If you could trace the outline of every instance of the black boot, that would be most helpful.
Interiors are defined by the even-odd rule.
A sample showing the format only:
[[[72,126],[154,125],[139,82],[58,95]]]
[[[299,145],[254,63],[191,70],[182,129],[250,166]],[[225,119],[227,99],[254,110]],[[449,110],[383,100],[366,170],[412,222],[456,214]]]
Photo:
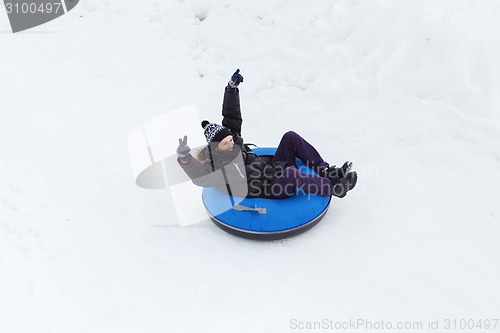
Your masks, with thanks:
[[[348,191],[352,190],[355,186],[357,182],[357,173],[355,172],[351,172],[341,179],[337,178],[333,180],[332,179],[333,191],[333,195],[337,197],[342,198],[346,195]]]
[[[350,171],[352,167],[352,162],[348,161],[346,162],[345,162],[341,168],[337,168],[335,165],[327,168],[323,170],[323,172],[322,176],[328,178],[332,181],[336,179],[341,179],[345,177]]]

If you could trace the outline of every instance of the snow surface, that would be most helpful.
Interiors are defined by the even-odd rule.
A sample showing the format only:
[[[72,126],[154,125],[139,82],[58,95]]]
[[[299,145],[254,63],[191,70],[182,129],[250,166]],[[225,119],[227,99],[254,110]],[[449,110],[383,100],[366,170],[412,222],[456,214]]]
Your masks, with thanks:
[[[499,223],[500,171],[500,2],[463,0],[235,1],[85,0],[65,16],[24,33],[12,34],[0,7],[0,158],[0,332],[294,332],[293,319],[302,323],[324,320],[420,321],[427,323],[429,319],[498,318],[500,311]],[[140,189],[133,182],[126,138],[142,122],[184,105],[195,104],[205,117],[218,122],[224,84],[237,67],[246,79],[241,88],[245,140],[272,147],[286,130],[295,130],[312,142],[330,164],[352,159],[360,176],[358,187],[343,200],[335,199],[325,219],[308,233],[282,241],[257,243],[228,235],[207,220],[193,227],[179,228],[166,192]]]

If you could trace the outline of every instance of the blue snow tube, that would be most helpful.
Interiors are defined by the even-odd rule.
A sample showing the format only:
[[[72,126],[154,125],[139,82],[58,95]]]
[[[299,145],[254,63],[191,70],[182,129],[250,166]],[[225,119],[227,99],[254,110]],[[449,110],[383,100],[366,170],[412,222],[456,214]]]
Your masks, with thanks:
[[[294,196],[284,199],[245,198],[235,197],[231,201],[229,196],[216,188],[204,188],[202,192],[202,199],[208,214],[212,221],[220,228],[232,234],[249,239],[268,240],[284,239],[304,232],[315,226],[325,215],[330,205],[331,196],[312,195],[298,191]],[[252,151],[265,159],[271,160],[277,148],[257,148]],[[313,170],[306,167],[298,158],[296,162],[302,172],[316,174]],[[239,204],[236,210],[233,206],[235,202]]]

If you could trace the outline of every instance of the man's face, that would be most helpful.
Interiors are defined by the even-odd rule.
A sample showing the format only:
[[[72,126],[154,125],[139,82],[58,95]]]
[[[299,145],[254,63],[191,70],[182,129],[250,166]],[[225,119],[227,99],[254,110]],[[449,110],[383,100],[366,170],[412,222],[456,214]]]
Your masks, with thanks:
[[[233,149],[234,144],[233,137],[232,135],[228,135],[221,141],[220,142],[217,147],[217,150],[222,151],[232,151]]]

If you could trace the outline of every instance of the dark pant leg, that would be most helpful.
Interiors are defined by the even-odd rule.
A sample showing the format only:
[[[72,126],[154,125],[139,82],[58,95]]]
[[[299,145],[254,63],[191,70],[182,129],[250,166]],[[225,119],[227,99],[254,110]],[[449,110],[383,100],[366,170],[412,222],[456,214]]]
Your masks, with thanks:
[[[284,134],[278,147],[273,159],[273,162],[279,162],[286,161],[288,166],[296,166],[295,158],[299,158],[305,165],[317,172],[324,167],[329,167],[328,163],[323,160],[320,155],[314,147],[299,135],[293,131],[289,131]]]
[[[310,174],[306,174],[293,167],[287,167],[282,174],[276,181],[271,188],[272,198],[279,199],[286,198],[295,195],[297,188],[305,193],[316,194],[324,196],[331,196],[334,190],[331,181],[327,178],[322,177]]]

